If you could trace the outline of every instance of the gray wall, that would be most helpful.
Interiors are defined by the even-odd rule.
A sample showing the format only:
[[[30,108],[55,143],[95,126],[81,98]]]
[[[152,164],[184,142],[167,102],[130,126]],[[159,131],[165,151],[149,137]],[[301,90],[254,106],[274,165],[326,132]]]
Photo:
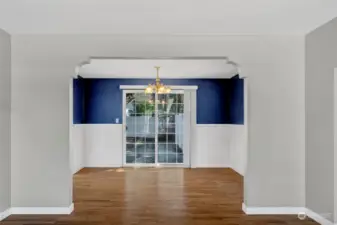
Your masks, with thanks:
[[[243,75],[249,77],[249,146],[247,171],[245,179],[245,203],[249,206],[305,206],[304,142],[304,110],[304,38],[295,36],[140,36],[84,35],[21,35],[12,37],[12,128],[12,206],[69,206],[72,200],[72,178],[69,163],[69,102],[68,93],[70,76],[74,75],[75,66],[89,57],[134,56],[152,57],[159,56],[227,56],[241,65]]]
[[[337,67],[337,19],[334,20],[317,29],[306,36],[306,73],[305,77],[306,121],[306,206],[310,209],[320,214],[330,214],[330,219],[332,219],[334,208],[334,120],[333,112],[334,100],[334,68]]]
[[[10,177],[10,147],[11,149],[10,141],[10,137],[11,129],[10,125],[11,119],[10,113],[11,107],[11,96],[10,98],[11,90],[11,79],[10,75],[11,71],[11,48],[10,35],[0,29],[0,213],[4,211],[10,207],[10,202],[11,190],[10,186],[11,182]]]

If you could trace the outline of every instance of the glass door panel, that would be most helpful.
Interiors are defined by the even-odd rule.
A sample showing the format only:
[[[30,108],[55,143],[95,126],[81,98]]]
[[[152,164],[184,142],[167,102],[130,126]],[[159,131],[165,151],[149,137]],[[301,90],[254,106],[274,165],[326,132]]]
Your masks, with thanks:
[[[184,164],[184,93],[180,91],[167,94],[156,94],[148,95],[141,91],[124,91],[124,109],[125,107],[124,123],[125,127],[124,138],[125,146],[124,161],[126,165],[131,165],[172,164]]]
[[[131,93],[126,93],[125,100],[125,126],[126,152],[125,150],[126,158],[126,164],[151,164],[155,163],[155,104],[151,100],[154,96],[146,94],[142,92],[133,92]]]
[[[158,121],[157,125],[158,137],[158,164],[180,164],[184,163],[183,142],[184,111],[184,107],[183,103],[184,95],[183,93],[172,93],[168,94],[158,94]]]

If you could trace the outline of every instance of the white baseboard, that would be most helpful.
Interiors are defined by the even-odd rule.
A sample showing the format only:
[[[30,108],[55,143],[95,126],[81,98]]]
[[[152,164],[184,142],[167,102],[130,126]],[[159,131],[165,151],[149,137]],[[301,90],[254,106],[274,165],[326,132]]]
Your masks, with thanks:
[[[12,207],[10,210],[10,214],[16,215],[14,214],[27,215],[50,215],[57,214],[64,215],[68,215],[72,213],[74,209],[74,205],[73,203],[68,207]]]
[[[120,164],[102,164],[100,165],[87,165],[82,168],[117,168],[124,167]]]
[[[73,171],[73,176],[75,174],[84,168],[85,167],[80,167],[78,168]]]
[[[306,215],[317,222],[318,223],[322,224],[323,225],[334,225],[334,223],[330,221],[326,218],[323,216],[316,213],[309,209],[306,209]]]
[[[239,172],[238,170],[231,166],[230,169],[231,169],[242,176],[244,176],[244,173]]]
[[[301,212],[306,212],[304,207],[246,207],[246,206],[243,202],[242,206],[242,210],[248,215],[296,215]]]
[[[195,165],[194,164],[193,168],[231,168],[227,165],[223,164],[206,164],[208,165],[204,164],[201,164],[197,165],[199,164]]]
[[[9,216],[10,216],[11,212],[10,214],[10,209],[8,209],[2,212],[0,212],[0,221],[4,220],[5,219]]]
[[[243,202],[242,205],[242,209],[245,214],[250,215],[297,215],[300,213],[304,213],[310,218],[319,223],[323,225],[333,225],[335,224],[322,216],[304,207],[247,207]]]

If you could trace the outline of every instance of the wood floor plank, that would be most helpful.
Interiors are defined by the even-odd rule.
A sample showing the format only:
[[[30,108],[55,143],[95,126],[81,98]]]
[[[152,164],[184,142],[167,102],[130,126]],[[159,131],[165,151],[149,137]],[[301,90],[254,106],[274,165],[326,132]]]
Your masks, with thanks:
[[[61,215],[42,216],[34,215],[12,215],[0,224],[7,225],[31,225],[35,224],[76,225],[159,225],[234,225],[318,225],[313,221],[309,219],[302,221],[295,216],[270,215],[266,216],[246,216],[241,209],[243,198],[243,178],[231,169],[204,169],[158,168],[126,169],[122,172],[107,168],[99,168],[90,169],[86,168],[74,175],[74,199],[75,209],[73,213],[67,216]]]

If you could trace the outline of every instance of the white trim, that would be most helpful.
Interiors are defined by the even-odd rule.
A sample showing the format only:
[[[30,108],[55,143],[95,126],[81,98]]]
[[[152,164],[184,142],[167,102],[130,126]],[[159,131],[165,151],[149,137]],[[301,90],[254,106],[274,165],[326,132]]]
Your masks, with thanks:
[[[235,168],[231,165],[229,169],[233,170],[233,171],[243,177],[245,177],[243,176],[245,175],[240,172]]]
[[[303,207],[248,207],[244,204],[246,203],[242,203],[242,210],[248,215],[296,215],[301,212],[306,212],[306,209]]]
[[[309,209],[305,209],[307,210],[305,211],[307,216],[312,219],[318,223],[322,224],[323,225],[334,225],[334,223],[328,220],[321,215],[318,214],[314,212]]]
[[[225,62],[229,61],[229,58],[226,56],[188,56],[186,57],[90,57],[89,59],[89,63],[90,63],[95,60],[109,60],[114,59],[121,60],[119,59],[130,60],[138,60],[136,59],[143,60],[224,60]],[[83,63],[87,63],[85,60]]]
[[[25,215],[52,215],[56,214],[63,215],[68,215],[72,213],[74,209],[74,205],[73,203],[68,207],[13,207],[10,209],[10,213],[14,215],[16,214]]]
[[[249,130],[249,122],[248,118],[249,106],[248,93],[249,89],[249,80],[248,78],[244,78],[244,119],[244,154],[245,152],[243,160],[244,161],[244,165],[242,173],[244,174],[242,174],[244,177],[247,171],[248,164],[249,144],[249,133],[248,128]]]
[[[335,68],[334,71],[334,109],[333,114],[334,132],[334,208],[333,217],[334,217],[336,221],[336,225],[337,225],[337,68]]]
[[[218,164],[197,164],[196,166],[195,164],[193,168],[211,168],[209,169],[214,168],[232,168],[228,165]]]
[[[91,165],[93,166],[89,165],[87,165],[83,168],[120,168],[124,166],[121,164],[101,164],[99,165]]]
[[[10,208],[0,213],[0,221],[1,221],[5,219],[12,214],[9,212],[11,212]]]
[[[85,167],[82,167],[78,168],[73,171],[72,170],[72,175],[74,175],[83,169]]]
[[[244,124],[196,124],[197,127],[227,127],[240,126],[244,126]]]
[[[122,103],[122,107],[123,111],[122,118],[123,123],[122,128],[122,157],[122,166],[124,167],[126,164],[126,94],[132,92],[128,90],[123,90]]]
[[[247,213],[247,209],[245,203],[242,203],[242,210],[246,215]]]
[[[310,218],[319,223],[323,225],[334,225],[334,223],[328,220],[321,215],[318,214],[304,207],[247,207],[244,202],[243,204],[242,202],[242,210],[245,214],[250,215],[297,215],[302,212],[303,213],[304,213]]]
[[[144,164],[146,163],[139,163],[133,164],[129,163],[131,164],[126,164],[122,167],[125,168],[136,168],[134,169],[141,168],[163,168],[167,167],[174,168],[186,168],[186,165],[183,163],[176,164],[172,163],[150,163]]]
[[[74,124],[73,123],[73,92],[74,88],[73,86],[74,78],[71,77],[69,80],[69,87],[68,92],[69,90],[68,97],[69,95],[69,100],[68,104],[69,108],[68,114],[69,112],[68,119],[68,124],[69,146],[68,144],[69,150],[69,167],[72,174],[76,173],[75,170],[77,169],[75,169],[73,145],[73,131],[72,129]]]
[[[192,115],[191,108],[191,92],[195,92],[193,91],[184,91],[184,111],[183,118],[182,131],[178,131],[178,132],[182,132],[183,148],[183,155],[184,153],[183,160],[183,164],[184,164],[186,168],[191,168],[191,119],[191,113]],[[177,129],[175,132],[176,136],[177,134]]]
[[[197,143],[196,145],[197,140],[196,138],[197,132],[196,121],[197,121],[196,117],[197,109],[196,90],[192,90],[191,92],[190,90],[190,138],[189,142],[190,162],[190,167],[195,169],[198,162],[198,161],[196,149],[197,149]]]
[[[120,89],[126,89],[137,90],[144,89],[148,86],[144,85],[120,85]],[[198,86],[171,86],[169,87],[173,90],[197,90],[198,88]]]

